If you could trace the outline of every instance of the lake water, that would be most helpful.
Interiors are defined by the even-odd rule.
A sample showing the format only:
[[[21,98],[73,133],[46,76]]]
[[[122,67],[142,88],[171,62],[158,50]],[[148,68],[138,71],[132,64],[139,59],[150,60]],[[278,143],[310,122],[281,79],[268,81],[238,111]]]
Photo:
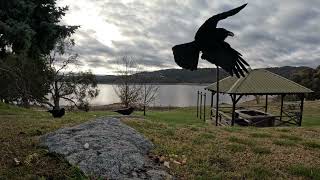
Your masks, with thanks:
[[[203,90],[208,85],[197,85],[191,84],[193,85],[159,85],[159,90],[157,98],[155,102],[150,105],[153,106],[172,106],[179,107],[196,106],[197,102],[197,91],[201,91],[207,94],[206,103],[208,105],[210,105],[211,92]],[[94,99],[89,103],[93,106],[101,105],[105,105],[115,103],[119,103],[120,101],[116,94],[114,89],[114,85],[106,84],[99,84],[98,87],[101,93]],[[224,95],[220,94],[220,102],[222,102],[231,104],[231,99],[229,95]],[[253,96],[245,96],[241,99],[242,103],[244,101],[251,100]],[[215,100],[215,95],[214,98]]]

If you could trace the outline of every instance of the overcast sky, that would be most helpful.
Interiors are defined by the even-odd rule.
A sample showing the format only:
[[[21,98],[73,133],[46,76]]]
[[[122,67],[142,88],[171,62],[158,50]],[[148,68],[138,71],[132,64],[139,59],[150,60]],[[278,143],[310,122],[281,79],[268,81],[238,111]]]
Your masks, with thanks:
[[[205,20],[213,15],[241,5],[248,1],[237,0],[224,1],[220,0],[114,0],[59,0],[58,5],[62,6],[69,5],[69,10],[62,21],[69,25],[82,25],[73,37],[76,41],[75,51],[80,55],[80,70],[90,70],[96,74],[113,74],[116,70],[117,58],[126,55],[135,57],[144,70],[149,71],[171,68],[179,68],[174,62],[171,49],[174,45],[193,41],[195,32]],[[229,37],[227,41],[240,52],[253,68],[280,66],[288,65],[293,66],[306,66],[315,67],[320,64],[320,0],[255,0],[249,2],[248,6],[238,14],[219,23],[217,27],[223,27],[235,33],[235,37]],[[200,59],[200,67],[214,67],[214,66]]]

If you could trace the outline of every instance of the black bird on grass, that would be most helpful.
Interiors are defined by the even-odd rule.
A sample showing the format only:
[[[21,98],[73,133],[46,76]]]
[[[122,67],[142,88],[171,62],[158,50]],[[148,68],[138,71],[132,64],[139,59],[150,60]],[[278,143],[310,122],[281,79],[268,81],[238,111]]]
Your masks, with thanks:
[[[50,112],[54,118],[60,118],[65,115],[65,109],[63,108],[59,109],[48,110],[49,114]]]
[[[228,36],[234,36],[233,33],[223,28],[216,28],[219,21],[227,18],[236,14],[244,8],[247,4],[241,6],[232,10],[215,15],[210,18],[200,27],[195,36],[195,40],[193,42],[177,45],[172,48],[174,57],[176,63],[183,68],[191,70],[196,70],[198,63],[200,50],[202,54],[201,58],[206,60],[221,67],[231,75],[235,74],[237,77],[244,76],[244,72],[242,71],[248,72],[245,66],[249,66],[249,64],[242,58],[240,53],[231,47],[228,43],[224,41]]]
[[[132,107],[128,108],[127,108],[114,111],[115,112],[116,112],[123,115],[130,115],[132,112],[133,114],[134,108]]]

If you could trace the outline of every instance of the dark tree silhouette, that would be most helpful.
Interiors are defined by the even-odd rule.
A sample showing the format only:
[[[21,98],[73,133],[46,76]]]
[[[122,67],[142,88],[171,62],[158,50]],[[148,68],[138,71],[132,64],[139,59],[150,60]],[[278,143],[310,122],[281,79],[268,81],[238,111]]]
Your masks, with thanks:
[[[227,18],[236,14],[244,8],[247,4],[241,6],[232,10],[215,15],[210,18],[200,27],[195,36],[195,40],[189,43],[177,45],[172,48],[174,57],[176,63],[183,68],[191,70],[196,70],[198,65],[199,55],[201,50],[202,54],[201,58],[206,60],[223,68],[227,72],[233,76],[234,73],[237,77],[244,76],[244,72],[242,71],[248,72],[245,65],[249,66],[249,64],[242,58],[240,53],[232,48],[228,43],[224,41],[228,36],[235,36],[232,32],[222,28],[216,28],[219,21]]]
[[[7,103],[17,103],[26,107],[33,103],[41,102],[45,99],[50,87],[48,81],[50,70],[47,66],[45,56],[49,55],[54,48],[58,40],[70,37],[80,26],[70,26],[60,22],[66,13],[69,7],[58,7],[57,0],[0,0],[0,101],[4,101]]]

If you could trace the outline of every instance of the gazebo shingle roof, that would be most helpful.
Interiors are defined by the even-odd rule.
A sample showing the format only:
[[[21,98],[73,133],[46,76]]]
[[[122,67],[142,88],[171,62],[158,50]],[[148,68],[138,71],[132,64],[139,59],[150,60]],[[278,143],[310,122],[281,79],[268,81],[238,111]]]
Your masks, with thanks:
[[[219,89],[220,93],[235,94],[289,94],[312,93],[313,91],[286,78],[263,69],[255,69],[257,70],[252,70],[244,77],[239,78],[230,76],[219,81]],[[216,91],[216,87],[217,83],[214,83],[205,88],[206,89],[212,91]]]

